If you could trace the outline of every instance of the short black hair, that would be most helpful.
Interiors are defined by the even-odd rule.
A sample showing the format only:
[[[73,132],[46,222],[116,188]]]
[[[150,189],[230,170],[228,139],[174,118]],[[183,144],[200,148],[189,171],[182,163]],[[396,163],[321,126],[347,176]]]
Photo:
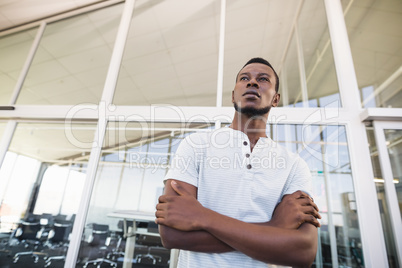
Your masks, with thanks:
[[[266,60],[260,57],[256,57],[251,59],[240,69],[242,69],[246,66],[253,63],[260,63],[268,66],[273,70],[276,80],[275,87],[275,91],[278,92],[279,88],[279,78],[275,70],[270,63]],[[236,82],[237,80],[238,74],[236,77]],[[239,72],[240,74],[240,71]]]

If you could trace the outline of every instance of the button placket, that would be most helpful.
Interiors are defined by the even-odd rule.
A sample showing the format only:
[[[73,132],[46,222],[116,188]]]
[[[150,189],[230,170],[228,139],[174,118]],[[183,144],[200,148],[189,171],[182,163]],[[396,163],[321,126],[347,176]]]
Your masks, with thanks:
[[[249,143],[247,140],[243,140],[242,145],[242,159],[244,159],[244,168],[245,166],[246,170],[249,170],[251,166],[250,163],[251,154],[250,150]]]

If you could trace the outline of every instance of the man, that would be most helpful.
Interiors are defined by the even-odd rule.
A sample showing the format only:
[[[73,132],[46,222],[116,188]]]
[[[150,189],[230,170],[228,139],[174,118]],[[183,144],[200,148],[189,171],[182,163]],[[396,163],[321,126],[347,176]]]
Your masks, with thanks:
[[[297,155],[289,152],[266,136],[266,127],[269,109],[278,105],[280,97],[278,93],[279,79],[269,62],[261,58],[253,58],[245,64],[238,74],[232,96],[235,112],[231,126],[208,133],[196,133],[188,136],[180,144],[171,167],[166,176],[165,190],[156,208],[156,221],[159,225],[162,241],[165,247],[181,249],[178,267],[266,267],[274,264],[301,267],[309,267],[314,260],[317,248],[317,229],[320,225],[317,218],[321,218],[317,207],[307,193],[311,193],[311,175],[306,163]]]

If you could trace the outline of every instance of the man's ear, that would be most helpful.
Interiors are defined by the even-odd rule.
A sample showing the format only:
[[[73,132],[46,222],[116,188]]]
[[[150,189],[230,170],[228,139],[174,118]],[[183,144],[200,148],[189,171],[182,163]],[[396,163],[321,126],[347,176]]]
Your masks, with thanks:
[[[280,99],[280,94],[278,93],[276,93],[273,98],[272,105],[272,107],[277,107],[279,103]]]
[[[234,90],[232,90],[232,103],[234,103]]]

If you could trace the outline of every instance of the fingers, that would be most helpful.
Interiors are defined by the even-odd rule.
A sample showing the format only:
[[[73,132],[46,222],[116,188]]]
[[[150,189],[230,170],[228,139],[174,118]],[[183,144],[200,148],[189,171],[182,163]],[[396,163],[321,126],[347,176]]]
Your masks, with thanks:
[[[309,206],[305,206],[307,207],[304,207],[303,213],[305,214],[309,214],[313,216],[318,219],[321,219],[321,215],[319,214],[317,210],[316,211],[313,207]]]
[[[320,223],[315,216],[307,214],[304,214],[303,219],[304,222],[307,223],[313,224],[314,226],[319,227],[322,225]]]
[[[155,218],[155,223],[164,225],[166,209],[167,204],[165,203],[159,203],[156,205]]]
[[[191,195],[191,193],[190,193],[185,189],[178,183],[174,180],[171,181],[171,185],[173,189],[173,190],[181,196],[186,195]]]
[[[309,195],[306,193],[300,190],[297,191],[289,195],[284,195],[286,196],[290,196],[296,198],[309,198]]]
[[[319,210],[317,205],[309,198],[308,199],[306,198],[302,198],[304,203],[302,204],[305,206],[310,206],[314,208],[316,212],[317,211],[318,212]]]
[[[291,194],[285,195],[283,196],[282,200],[289,198],[294,198],[301,202],[301,205],[306,206],[312,206],[317,211],[319,211],[318,206],[314,203],[314,199],[304,192],[299,190]]]

